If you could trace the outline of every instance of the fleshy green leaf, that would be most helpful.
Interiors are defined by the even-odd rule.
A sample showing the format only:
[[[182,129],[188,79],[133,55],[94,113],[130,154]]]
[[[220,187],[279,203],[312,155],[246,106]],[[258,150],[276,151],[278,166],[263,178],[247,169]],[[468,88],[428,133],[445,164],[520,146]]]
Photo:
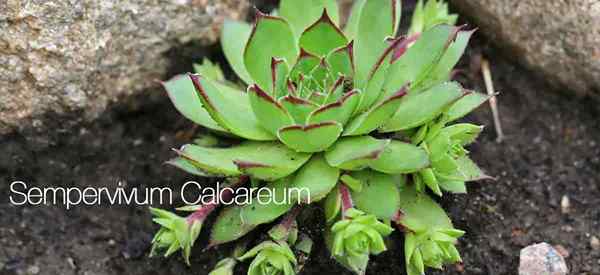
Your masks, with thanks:
[[[209,59],[205,58],[204,57],[201,64],[193,64],[193,66],[195,73],[202,75],[205,77],[214,81],[223,82],[225,81],[225,79],[222,71],[218,64],[212,63]]]
[[[391,175],[384,174],[369,170],[363,170],[361,171],[353,172],[352,176],[361,181],[363,186],[360,192],[352,191],[352,198],[356,208],[376,216],[381,219],[392,219],[399,209],[399,202],[400,198],[397,186],[397,181],[400,179]]]
[[[206,173],[207,172],[198,168],[184,158],[179,157],[170,160],[166,162],[166,163],[182,170],[193,175],[206,177],[210,175]]]
[[[301,36],[299,41],[300,47],[310,52],[319,56],[325,56],[335,49],[346,45],[348,42],[346,38],[342,32],[330,18],[326,10],[324,10],[320,19],[304,31]]]
[[[399,22],[401,6],[400,1],[396,0],[381,0],[377,1],[366,1],[362,7],[358,24],[358,29],[354,46],[356,66],[355,83],[355,87],[362,88],[366,85],[368,76],[371,70],[375,65],[380,57],[380,55],[388,46],[386,42],[386,38],[394,36]],[[395,90],[398,90],[402,85]]]
[[[281,142],[282,142],[289,147],[299,152],[319,152],[325,150],[335,142],[340,135],[343,129],[340,123],[333,121],[328,121],[304,126],[302,125],[294,125],[281,128],[278,132],[278,136]]]
[[[290,178],[284,178],[259,189],[256,196],[252,199],[251,203],[243,206],[240,214],[243,224],[254,226],[270,222],[289,211],[296,201],[288,197],[288,193],[290,182]]]
[[[370,163],[371,168],[380,172],[391,174],[404,174],[418,171],[426,167],[430,164],[427,152],[421,148],[411,144],[398,141],[392,141],[384,150],[378,159],[375,160]]]
[[[456,159],[456,162],[458,166],[458,169],[455,174],[449,175],[443,175],[442,179],[446,180],[463,181],[475,181],[483,179],[489,179],[490,177],[485,174],[468,156],[463,156]]]
[[[464,146],[474,142],[479,135],[482,131],[484,127],[467,123],[459,123],[446,127],[440,130],[449,136],[451,140],[455,141]]]
[[[395,114],[381,127],[380,132],[392,132],[414,128],[427,123],[439,115],[451,104],[459,99],[464,94],[461,86],[454,82],[450,82],[440,84],[420,93],[411,93],[403,99]]]
[[[269,89],[272,85],[272,79],[271,64],[272,58],[284,58],[288,63],[293,63],[298,55],[299,51],[292,31],[289,25],[284,19],[263,14],[258,11],[256,22],[249,39],[244,52],[244,63],[249,74],[258,85],[264,89]]]
[[[292,95],[288,95],[279,99],[280,104],[288,111],[293,118],[296,124],[304,124],[307,120],[307,119],[311,112],[312,112],[320,106],[310,101]]]
[[[416,191],[414,185],[400,184],[400,208],[403,213],[400,223],[411,231],[420,232],[430,230],[453,228],[450,218],[448,217],[443,208],[433,200],[425,193]]]
[[[414,44],[405,51],[398,59],[393,61],[389,68],[384,86],[384,93],[391,93],[408,84],[411,83],[411,92],[417,89],[423,80],[425,80],[441,58],[460,28],[446,25],[437,25],[421,34]]]
[[[249,98],[252,109],[262,127],[276,135],[279,128],[294,124],[293,123],[293,119],[284,107],[278,102],[265,92],[257,85],[253,85],[248,90]]]
[[[367,0],[354,0],[353,3],[348,20],[346,24],[344,32],[348,38],[349,39],[351,40],[355,38],[356,34],[358,31],[358,25],[363,6],[366,1]]]
[[[327,224],[331,222],[336,218],[339,213],[341,209],[341,198],[338,187],[334,187],[330,193],[327,196],[324,202],[324,212]]]
[[[336,121],[343,125],[349,120],[357,105],[360,99],[360,93],[355,90],[345,94],[342,98],[335,102],[325,105],[320,108],[313,111],[310,115],[308,119],[308,123],[318,123],[326,121]]]
[[[202,103],[195,90],[192,81],[187,76],[181,75],[175,77],[168,81],[163,83],[162,84],[175,107],[181,114],[195,123],[210,129],[224,132],[228,132],[211,118],[210,114],[202,107]]]
[[[236,74],[247,84],[251,84],[253,82],[244,64],[243,54],[246,43],[250,36],[252,29],[250,25],[244,22],[228,20],[225,20],[221,34],[221,47],[227,60]]]
[[[272,142],[245,142],[239,145],[227,148],[209,148],[193,145],[184,146],[178,153],[187,160],[200,169],[210,173],[228,176],[232,176],[239,175],[243,173],[248,174],[256,178],[266,180],[273,180],[287,176],[295,171],[309,159],[310,154],[298,153],[291,150],[281,144]]]
[[[441,82],[450,80],[451,72],[454,67],[458,62],[464,53],[468,43],[472,35],[476,30],[470,31],[461,31],[457,34],[456,38],[450,45],[440,60],[432,71],[430,76],[427,81],[433,83],[437,82]]]
[[[439,186],[446,191],[457,194],[466,194],[467,192],[466,183],[463,181],[439,181]]]
[[[270,91],[274,98],[278,98],[287,94],[288,89],[287,84],[288,77],[289,71],[289,67],[285,59],[279,59],[273,58],[271,64],[271,69],[273,84]]]
[[[327,61],[331,68],[331,71],[334,76],[343,75],[349,78],[354,77],[354,64],[352,52],[353,52],[353,40],[348,45],[339,48],[331,52],[327,57]]]
[[[289,22],[293,29],[296,37],[300,37],[304,30],[316,21],[317,21],[322,14],[325,8],[331,17],[333,22],[338,23],[338,6],[336,0],[305,0],[301,1],[295,0],[282,0],[279,6],[281,15]]]
[[[212,119],[235,135],[252,140],[275,140],[275,136],[266,131],[259,125],[256,117],[251,109],[247,95],[245,93],[211,81],[196,75],[189,75],[199,96],[203,106],[210,115]]]
[[[292,199],[295,201],[299,201],[302,203],[311,203],[322,199],[335,187],[339,177],[340,171],[339,169],[328,165],[322,154],[316,154],[297,172],[290,187],[300,191],[293,193],[300,195]]]
[[[217,245],[233,241],[243,236],[255,228],[255,226],[242,223],[241,214],[241,206],[233,206],[223,210],[219,215],[216,220],[212,227],[210,239],[210,246]]]
[[[321,61],[320,58],[308,52],[301,48],[299,57],[296,63],[292,69],[290,75],[291,79],[295,81],[299,79],[301,75],[305,76],[311,73],[316,66],[318,66]]]
[[[385,82],[385,79],[387,75],[387,71],[393,54],[398,45],[403,43],[404,39],[398,38],[390,40],[390,44],[381,55],[369,73],[359,107],[357,108],[357,112],[362,112],[369,109],[379,98],[385,98],[382,95],[382,88]]]
[[[325,157],[329,165],[347,170],[359,170],[368,166],[373,160],[378,158],[390,142],[390,140],[379,140],[369,136],[358,136],[356,137],[348,137],[339,139],[325,154]]]
[[[349,136],[366,134],[376,129],[384,124],[396,111],[400,105],[402,97],[406,94],[406,89],[404,88],[395,94],[373,107],[368,111],[354,118],[347,126],[343,134],[345,136]]]
[[[474,110],[490,99],[492,96],[487,95],[475,92],[471,92],[463,97],[453,104],[447,112],[448,118],[448,122],[450,122],[461,118]]]

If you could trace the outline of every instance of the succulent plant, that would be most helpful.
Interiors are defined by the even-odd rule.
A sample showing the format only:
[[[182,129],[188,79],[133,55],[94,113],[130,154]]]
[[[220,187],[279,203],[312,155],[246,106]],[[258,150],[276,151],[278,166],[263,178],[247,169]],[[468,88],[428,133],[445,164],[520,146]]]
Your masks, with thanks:
[[[178,156],[167,163],[201,177],[250,178],[252,185],[270,188],[275,198],[267,203],[252,202],[224,208],[212,226],[210,246],[237,240],[261,224],[271,223],[298,205],[322,201],[332,241],[332,254],[344,265],[359,274],[363,274],[370,255],[385,251],[383,238],[392,232],[389,222],[397,224],[407,235],[408,273],[421,274],[425,265],[435,267],[458,260],[454,244],[458,235],[444,211],[430,198],[426,187],[440,197],[443,191],[466,193],[465,183],[487,177],[469,158],[464,146],[475,140],[483,127],[467,124],[451,124],[485,102],[489,97],[465,89],[451,78],[453,68],[461,57],[473,32],[452,25],[456,18],[448,14],[445,4],[431,0],[425,6],[418,4],[410,36],[397,36],[401,7],[400,0],[356,0],[344,31],[338,25],[338,8],[335,0],[296,1],[282,0],[276,16],[257,12],[254,26],[235,21],[225,21],[222,33],[222,47],[230,66],[247,88],[224,77],[218,66],[208,61],[194,67],[197,73],[177,77],[163,84],[175,106],[185,117],[211,131],[218,139],[204,139],[176,150]],[[272,240],[256,248],[246,258],[256,256],[248,274],[288,274],[296,263],[286,247],[289,241],[273,236],[282,235],[281,228],[272,230]],[[182,247],[187,258],[191,249],[176,238],[158,237],[157,247]],[[292,188],[308,191],[293,194],[286,203],[277,203]],[[196,216],[205,217],[217,206],[212,204],[209,212],[205,206],[192,206],[203,213]],[[171,229],[163,223],[157,236],[163,235]],[[448,222],[438,228],[438,218]],[[225,146],[220,141],[238,140]],[[449,235],[443,240],[435,239],[443,234]],[[240,187],[248,181],[240,180]]]

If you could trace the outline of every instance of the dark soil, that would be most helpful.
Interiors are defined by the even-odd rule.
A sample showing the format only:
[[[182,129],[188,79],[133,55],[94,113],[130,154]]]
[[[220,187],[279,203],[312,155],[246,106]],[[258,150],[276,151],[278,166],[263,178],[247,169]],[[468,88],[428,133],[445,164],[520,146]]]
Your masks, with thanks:
[[[148,259],[150,240],[157,227],[152,224],[147,206],[109,206],[79,207],[67,211],[62,206],[14,206],[9,203],[9,184],[17,180],[24,181],[31,187],[101,187],[116,188],[119,180],[126,183],[126,188],[172,186],[176,189],[192,177],[161,163],[173,156],[171,149],[185,143],[197,132],[191,123],[178,115],[158,86],[128,104],[118,104],[97,122],[74,129],[58,130],[46,136],[19,134],[0,137],[0,274],[120,274],[205,274],[230,250],[228,246],[204,252],[201,242],[194,249],[191,269],[178,257]],[[568,252],[567,262],[572,274],[600,274],[600,250],[593,250],[589,242],[593,235],[600,237],[600,111],[599,103],[586,98],[574,98],[571,93],[553,90],[530,72],[515,65],[514,57],[499,54],[490,41],[477,36],[461,66],[465,72],[459,79],[468,87],[483,91],[483,85],[479,75],[471,69],[482,56],[490,60],[496,87],[500,92],[499,109],[506,137],[502,143],[497,143],[489,107],[483,107],[465,120],[489,126],[479,141],[471,147],[473,157],[488,174],[496,176],[498,180],[470,184],[469,195],[454,196],[446,194],[442,202],[459,228],[468,232],[459,244],[465,262],[431,274],[484,274],[507,275],[517,273],[519,250],[528,245],[542,241],[561,246]],[[323,227],[321,213],[314,209],[303,212],[304,229],[317,243],[303,274],[350,274],[330,259],[320,236]],[[367,274],[404,274],[402,234],[394,234],[388,243],[389,251],[373,258]],[[183,45],[171,52],[174,62],[172,74],[191,70],[190,57],[207,56],[215,60],[223,60],[217,46],[199,48],[195,45]],[[561,200],[564,195],[571,199],[568,214],[561,211]]]

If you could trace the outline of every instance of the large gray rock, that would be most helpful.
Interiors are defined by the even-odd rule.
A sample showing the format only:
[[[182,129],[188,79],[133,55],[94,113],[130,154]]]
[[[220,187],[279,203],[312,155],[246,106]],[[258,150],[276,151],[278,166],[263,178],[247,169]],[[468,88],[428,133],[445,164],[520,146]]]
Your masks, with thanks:
[[[600,1],[596,0],[457,0],[450,0],[461,14],[467,16],[482,29],[482,33],[489,36],[494,43],[500,48],[508,48],[515,58],[533,70],[538,72],[553,84],[579,93],[600,96]]]
[[[169,61],[163,54],[175,44],[198,40],[208,43],[216,41],[220,25],[224,18],[244,18],[249,4],[246,0],[121,0],[117,1],[91,0],[0,0],[0,134],[32,126],[43,128],[45,114],[51,113],[61,115],[81,112],[81,119],[88,120],[97,117],[111,102],[135,94],[154,84],[152,80],[164,77]]]

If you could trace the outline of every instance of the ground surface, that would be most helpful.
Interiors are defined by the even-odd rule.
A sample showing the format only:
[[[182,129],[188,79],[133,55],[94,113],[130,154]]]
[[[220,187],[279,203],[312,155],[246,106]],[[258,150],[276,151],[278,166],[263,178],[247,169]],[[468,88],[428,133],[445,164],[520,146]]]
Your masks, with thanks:
[[[194,132],[192,124],[180,117],[158,87],[147,92],[132,104],[120,104],[95,123],[77,129],[57,130],[47,137],[32,138],[21,135],[0,137],[0,274],[128,274],[204,274],[227,252],[227,247],[203,253],[201,244],[194,249],[191,268],[186,267],[178,257],[147,259],[150,238],[155,230],[146,207],[136,206],[88,207],[66,210],[62,207],[17,207],[9,204],[9,183],[20,179],[32,186],[116,187],[119,180],[125,181],[127,189],[160,186],[179,186],[191,177],[161,163],[173,155],[170,149],[186,142]],[[489,109],[484,107],[466,120],[488,125],[480,141],[471,147],[473,158],[491,175],[497,176],[499,180],[471,184],[468,196],[445,196],[442,202],[459,228],[469,232],[459,243],[465,265],[448,267],[445,271],[430,274],[482,274],[509,275],[517,272],[519,250],[526,245],[543,241],[563,246],[569,254],[567,261],[572,274],[600,274],[600,250],[591,249],[590,239],[593,234],[600,237],[600,110],[599,103],[585,98],[575,98],[547,88],[543,81],[524,69],[514,66],[510,56],[501,55],[482,38],[478,37],[463,63],[464,74],[458,78],[468,87],[482,90],[481,78],[471,70],[481,53],[490,60],[496,87],[501,93],[499,106],[506,137],[504,143],[497,143]],[[317,246],[302,274],[349,274],[330,260],[319,234],[323,227],[320,211],[315,209],[306,211],[301,217],[309,227],[303,229],[316,240]],[[403,274],[402,236],[395,234],[389,242],[389,251],[373,258],[367,274]],[[171,53],[174,61],[172,74],[190,70],[190,64],[178,62],[205,55],[217,60],[222,59],[217,47],[199,49],[193,45],[187,45]],[[563,195],[570,199],[570,213],[562,213],[560,204]]]

